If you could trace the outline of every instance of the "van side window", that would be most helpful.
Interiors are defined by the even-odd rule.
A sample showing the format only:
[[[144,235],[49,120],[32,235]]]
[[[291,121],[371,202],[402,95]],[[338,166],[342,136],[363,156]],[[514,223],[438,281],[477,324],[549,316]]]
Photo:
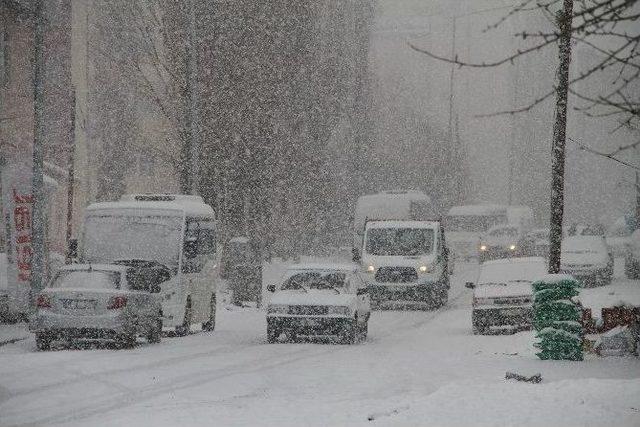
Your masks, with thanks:
[[[201,228],[199,238],[199,253],[204,255],[205,254],[212,254],[216,252],[216,234],[214,228]]]

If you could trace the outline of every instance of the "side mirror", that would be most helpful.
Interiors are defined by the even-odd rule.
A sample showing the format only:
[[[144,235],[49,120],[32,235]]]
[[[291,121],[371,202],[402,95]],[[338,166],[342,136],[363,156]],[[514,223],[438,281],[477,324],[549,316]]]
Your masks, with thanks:
[[[466,282],[465,285],[466,288],[473,289],[475,288],[475,284],[472,282]]]
[[[360,251],[356,248],[352,248],[352,258],[353,262],[358,262],[361,260],[361,256]]]
[[[272,292],[270,293],[274,293],[276,290],[276,286],[273,284],[271,284],[267,286],[267,291]]]
[[[358,294],[356,295],[363,295],[368,293],[368,288],[364,287],[360,288],[358,288],[356,293]]]

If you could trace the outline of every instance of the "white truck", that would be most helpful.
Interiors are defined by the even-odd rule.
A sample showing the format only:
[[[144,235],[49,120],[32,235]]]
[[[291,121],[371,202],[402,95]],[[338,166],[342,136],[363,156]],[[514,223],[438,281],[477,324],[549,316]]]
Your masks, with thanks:
[[[448,241],[454,258],[467,260],[471,258],[477,258],[479,254],[480,239],[489,229],[497,225],[507,224],[514,225],[524,232],[530,230],[533,225],[533,212],[531,208],[526,206],[512,206],[492,204],[477,204],[473,205],[455,206],[450,209],[444,221]]]
[[[213,209],[198,196],[163,194],[134,194],[123,196],[120,201],[95,203],[87,207],[85,217],[81,242],[77,256],[80,263],[91,264],[98,263],[134,266],[155,264],[158,268],[169,272],[169,279],[161,284],[163,328],[174,329],[178,335],[188,333],[192,324],[201,324],[204,330],[213,330],[215,323],[217,283],[219,279],[220,249],[218,242],[218,228]]]

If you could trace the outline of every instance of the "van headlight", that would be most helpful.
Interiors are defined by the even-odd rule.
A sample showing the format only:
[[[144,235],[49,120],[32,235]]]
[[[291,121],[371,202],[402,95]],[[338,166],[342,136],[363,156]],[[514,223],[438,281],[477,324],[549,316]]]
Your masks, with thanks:
[[[513,245],[513,244],[509,246],[509,248],[512,252],[513,251],[516,249],[516,245]]]
[[[374,273],[375,271],[375,267],[372,265],[368,265],[366,271],[369,273]]]
[[[288,310],[288,306],[287,305],[279,304],[273,304],[268,306],[267,313],[270,314],[287,314]]]
[[[418,269],[420,273],[428,273],[430,269],[429,266],[425,265],[421,265]]]
[[[480,248],[481,251],[485,251],[487,250],[487,246],[485,245],[481,245]]]
[[[328,314],[333,315],[340,315],[349,316],[350,314],[350,308],[347,306],[329,306],[328,310]]]

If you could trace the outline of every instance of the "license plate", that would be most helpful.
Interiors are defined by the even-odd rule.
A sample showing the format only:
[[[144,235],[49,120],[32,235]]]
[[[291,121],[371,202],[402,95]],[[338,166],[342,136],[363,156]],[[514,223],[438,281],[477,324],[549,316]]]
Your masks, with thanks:
[[[89,300],[67,299],[62,299],[63,308],[68,309],[95,309],[96,305],[96,300]]]

